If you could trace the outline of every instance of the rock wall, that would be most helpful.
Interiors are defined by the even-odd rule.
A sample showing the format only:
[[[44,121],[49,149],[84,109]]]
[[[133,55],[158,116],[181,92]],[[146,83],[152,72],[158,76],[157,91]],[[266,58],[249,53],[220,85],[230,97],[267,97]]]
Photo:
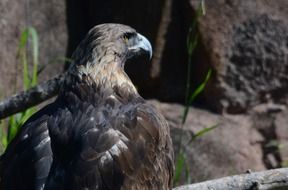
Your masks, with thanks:
[[[154,98],[171,103],[151,102],[160,109],[169,122],[176,152],[179,150],[179,139],[184,133],[182,147],[188,163],[187,167],[191,173],[190,180],[194,182],[244,172],[249,169],[256,170],[279,167],[287,165],[288,156],[287,145],[287,121],[288,57],[288,0],[273,1],[263,0],[205,0],[206,15],[197,20],[199,36],[199,42],[192,59],[191,82],[194,89],[202,82],[209,68],[214,72],[202,96],[193,104],[203,109],[195,108],[191,109],[187,121],[182,128],[181,121],[184,106],[172,102],[183,103],[185,96],[188,58],[186,44],[187,34],[199,5],[200,0],[151,0],[143,1],[127,0],[123,1],[113,0],[102,1],[96,0],[77,1],[73,0],[55,0],[45,1],[27,0],[23,2],[17,1],[0,0],[0,7],[0,71],[0,97],[4,97],[21,90],[22,78],[21,64],[17,57],[17,48],[21,31],[28,26],[36,27],[39,35],[40,55],[40,65],[47,67],[40,76],[41,82],[64,70],[64,62],[58,61],[59,58],[70,57],[76,46],[90,28],[95,25],[106,22],[116,22],[130,25],[149,38],[153,45],[154,55],[151,64],[127,64],[126,70],[139,90],[140,94],[146,98]],[[215,124],[219,125],[216,129],[188,144],[193,135],[205,127],[210,127]]]
[[[59,61],[65,57],[67,42],[68,38],[65,12],[66,6],[64,0],[38,1],[36,0],[16,1],[0,0],[0,45],[1,43],[0,52],[0,70],[2,74],[0,76],[0,97],[2,98],[13,94],[22,89],[22,64],[17,57],[17,51],[20,40],[21,32],[23,31],[29,26],[35,27],[38,33],[39,41],[39,53],[40,67],[45,67],[44,72],[40,76],[40,81],[46,80],[57,74],[63,70],[63,62]]]
[[[246,112],[254,106],[263,103],[271,102],[287,104],[287,88],[288,42],[287,28],[288,2],[284,0],[280,0],[276,2],[261,0],[250,1],[234,0],[216,0],[206,2],[206,10],[207,14],[199,19],[199,30],[201,34],[202,52],[205,57],[198,56],[199,60],[193,69],[198,72],[202,70],[202,74],[208,67],[213,69],[214,75],[205,92],[205,99],[208,103],[210,107],[218,112],[239,113]],[[191,5],[196,9],[197,5],[196,1],[191,1]]]
[[[263,162],[264,153],[262,149],[262,143],[266,140],[261,133],[255,129],[254,123],[251,117],[243,115],[231,116],[223,116],[199,109],[191,108],[186,121],[184,125],[181,124],[182,114],[185,107],[178,104],[172,104],[160,103],[156,101],[150,102],[159,109],[168,121],[170,125],[174,148],[176,151],[176,157],[177,159],[180,148],[184,152],[185,162],[185,170],[184,169],[181,180],[177,183],[182,184],[187,183],[186,179],[185,172],[186,168],[191,174],[189,174],[191,182],[197,182],[220,177],[242,173],[244,173],[249,169],[253,171],[258,171],[263,170],[266,168]],[[217,127],[204,135],[193,140],[193,136],[203,129],[211,127],[217,125]]]

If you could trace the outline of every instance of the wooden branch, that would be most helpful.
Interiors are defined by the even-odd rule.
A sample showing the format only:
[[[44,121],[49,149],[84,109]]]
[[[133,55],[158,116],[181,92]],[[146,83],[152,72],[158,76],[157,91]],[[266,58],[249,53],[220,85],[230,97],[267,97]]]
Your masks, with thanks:
[[[37,86],[8,98],[0,103],[0,119],[2,119],[18,112],[19,112],[23,111],[44,101],[54,96],[58,93],[60,86],[62,83],[64,79],[64,74],[61,74],[52,79],[38,85]]]
[[[280,169],[276,169],[259,172],[252,173],[232,176],[222,178],[203,182],[194,184],[177,187],[172,190],[288,190],[288,168],[282,168]]]

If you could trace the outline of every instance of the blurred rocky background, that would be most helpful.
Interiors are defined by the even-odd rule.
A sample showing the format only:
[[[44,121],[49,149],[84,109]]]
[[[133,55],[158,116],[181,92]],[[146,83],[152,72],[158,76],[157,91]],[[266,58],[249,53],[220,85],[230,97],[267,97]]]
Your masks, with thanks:
[[[154,55],[151,64],[128,64],[126,69],[142,96],[148,99],[155,99],[150,102],[160,109],[170,123],[176,154],[183,150],[186,172],[178,183],[195,182],[235,174],[244,173],[248,170],[255,171],[286,166],[288,165],[288,113],[287,109],[288,93],[288,0],[271,1],[267,0],[205,0],[205,15],[197,19],[197,31],[199,35],[199,40],[192,58],[191,70],[187,71],[188,65],[188,57],[186,44],[188,32],[200,4],[200,0],[108,0],[104,1],[96,0],[53,0],[47,1],[39,0],[0,0],[0,95],[2,99],[22,90],[22,66],[17,54],[21,32],[30,25],[37,30],[39,37],[40,66],[44,69],[40,76],[40,83],[64,71],[70,63],[62,60],[70,57],[74,49],[90,28],[97,24],[109,22],[123,23],[131,26],[149,38],[153,45]],[[186,121],[183,126],[182,121],[185,104],[185,95],[187,80],[187,73],[191,74],[192,91],[203,81],[209,69],[213,70],[212,75],[205,89],[192,106]],[[195,139],[192,137],[203,129],[216,125],[216,128]]]

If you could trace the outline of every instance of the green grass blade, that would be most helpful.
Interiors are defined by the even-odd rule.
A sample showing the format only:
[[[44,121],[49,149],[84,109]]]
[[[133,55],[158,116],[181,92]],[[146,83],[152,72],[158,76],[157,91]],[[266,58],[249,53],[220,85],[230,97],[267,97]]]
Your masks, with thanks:
[[[22,33],[20,37],[19,50],[20,59],[23,65],[23,78],[24,90],[26,90],[36,85],[37,84],[38,76],[38,62],[39,52],[38,37],[37,33],[35,29],[31,27],[30,27],[25,30]],[[28,68],[27,49],[26,47],[29,37],[31,37],[32,45],[32,56],[33,66],[32,77],[30,77],[29,71]]]
[[[173,181],[174,185],[178,183],[180,179],[182,172],[185,166],[185,156],[183,152],[180,152],[177,158],[175,168],[175,172]]]
[[[185,107],[182,119],[182,123],[183,125],[186,121],[188,114],[190,106],[192,103],[200,93],[204,90],[206,85],[207,85],[208,82],[211,77],[212,73],[212,71],[210,68],[208,72],[206,75],[204,80],[193,92],[190,96],[188,102],[186,103],[186,107]]]
[[[34,108],[29,108],[31,109],[27,109],[23,114],[19,120],[19,125],[21,126],[33,115],[36,111],[36,109]]]
[[[28,68],[28,64],[27,59],[26,50],[24,50],[22,51],[26,51],[22,53],[22,57],[21,60],[22,58],[23,70],[23,84],[24,90],[25,90],[29,89],[30,85],[29,73]]]
[[[32,87],[36,85],[37,84],[38,76],[38,60],[39,54],[38,49],[39,51],[38,42],[38,35],[36,31],[33,27],[29,27],[28,29],[29,33],[30,38],[31,36],[32,42],[32,49],[33,65],[33,69],[31,85],[30,87]]]
[[[182,123],[181,127],[183,127],[186,121],[189,110],[189,107],[194,99],[203,91],[206,84],[210,77],[211,73],[210,69],[204,81],[190,96],[191,84],[191,72],[192,56],[198,43],[199,35],[198,31],[197,30],[197,22],[199,17],[205,14],[205,5],[204,0],[202,0],[200,5],[197,10],[195,16],[192,20],[191,26],[189,29],[186,42],[186,46],[188,55],[187,74],[186,86],[185,99],[185,104],[186,104],[183,115],[182,119]],[[191,179],[189,168],[189,163],[186,162],[185,155],[183,154],[182,145],[182,139],[183,131],[182,131],[179,142],[180,146],[178,152],[179,152],[176,161],[175,175],[173,180],[175,185],[179,182],[183,169],[185,169],[186,182],[190,183]],[[202,133],[201,133],[197,135],[202,135]]]
[[[1,135],[0,133],[1,141],[1,147],[2,145],[1,149],[2,147],[1,153],[4,151],[8,143],[7,140],[7,134],[5,132],[3,121],[2,119],[0,122],[1,131],[0,129],[0,131]]]
[[[29,87],[30,80],[29,79],[28,68],[27,57],[26,50],[26,46],[28,39],[28,30],[24,30],[21,34],[20,39],[19,48],[18,50],[21,62],[22,62],[23,72],[23,84],[24,90],[27,90]]]
[[[206,13],[205,0],[201,0],[201,5],[200,3],[201,9],[201,16],[204,16]]]
[[[18,50],[18,54],[22,63],[23,69],[23,84],[24,90],[26,90],[36,85],[38,81],[38,63],[39,51],[38,53],[39,48],[38,41],[38,37],[37,33],[35,29],[31,27],[29,27],[22,32],[20,37]],[[31,117],[35,112],[35,108],[31,108],[17,114],[10,117],[9,116],[8,124],[7,135],[3,135],[4,133],[1,134],[1,141],[4,149],[5,148],[6,148],[8,143],[9,144],[19,131],[21,127],[27,119]],[[27,47],[26,47],[30,36],[32,44],[32,64],[33,62],[32,76],[30,75],[28,67],[28,56]]]
[[[9,120],[8,124],[9,123],[7,135],[7,143],[9,144],[11,141],[15,136],[17,132],[17,127],[16,120],[15,116],[11,116],[9,119]]]
[[[191,94],[190,96],[191,84],[190,80],[191,78],[191,68],[192,56],[197,46],[199,37],[199,33],[195,30],[197,30],[197,21],[199,17],[204,15],[205,13],[205,5],[204,1],[201,1],[201,3],[197,9],[195,17],[192,19],[192,23],[190,28],[189,29],[187,38],[186,43],[187,50],[188,56],[187,75],[186,86],[185,101],[186,107],[184,110],[184,112],[182,120],[182,124],[184,124],[186,120],[189,109],[188,107],[191,105]],[[198,88],[202,88],[201,84],[192,95],[193,96],[194,96],[192,101],[194,100],[197,95],[198,92],[198,95],[201,91],[202,90]]]
[[[201,83],[191,95],[189,99],[189,103],[188,101],[189,105],[190,105],[201,92],[204,92],[202,91],[206,88],[205,87],[207,84],[211,76],[212,72],[212,71],[210,68],[207,74],[203,83]]]
[[[210,127],[205,128],[199,131],[195,134],[193,136],[189,141],[187,144],[188,145],[192,142],[196,140],[198,138],[209,132],[213,130],[219,126],[217,123],[216,125],[214,125]]]
[[[20,39],[18,50],[18,52],[19,52],[26,47],[26,45],[28,38],[29,34],[28,36],[28,30],[24,30],[21,34]]]
[[[185,161],[186,165],[185,163],[186,167],[185,168],[186,184],[190,184],[191,182],[191,174],[189,166],[189,163],[188,165],[186,158]]]

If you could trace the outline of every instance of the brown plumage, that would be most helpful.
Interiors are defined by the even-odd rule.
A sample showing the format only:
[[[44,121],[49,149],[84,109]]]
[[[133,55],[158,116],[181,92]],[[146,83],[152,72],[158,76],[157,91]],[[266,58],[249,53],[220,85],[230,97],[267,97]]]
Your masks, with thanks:
[[[152,52],[151,46],[147,39],[128,26],[117,24],[103,24],[93,28],[75,51],[72,58],[73,62],[66,74],[66,78],[60,93],[56,101],[39,111],[26,122],[19,133],[2,156],[0,162],[0,190],[11,190],[62,190],[66,189],[77,190],[163,190],[171,189],[173,173],[173,153],[168,124],[158,111],[141,97],[124,71],[125,62],[130,59],[146,53],[150,57]]]

